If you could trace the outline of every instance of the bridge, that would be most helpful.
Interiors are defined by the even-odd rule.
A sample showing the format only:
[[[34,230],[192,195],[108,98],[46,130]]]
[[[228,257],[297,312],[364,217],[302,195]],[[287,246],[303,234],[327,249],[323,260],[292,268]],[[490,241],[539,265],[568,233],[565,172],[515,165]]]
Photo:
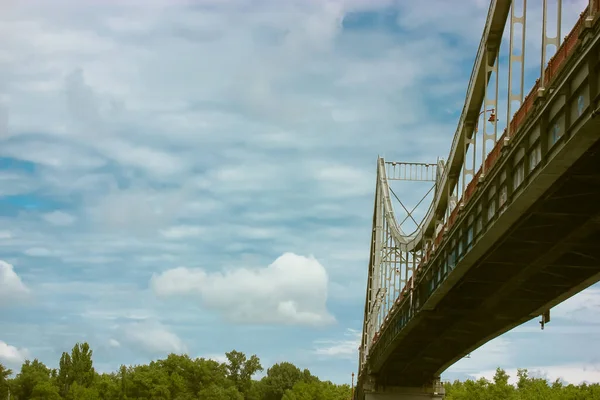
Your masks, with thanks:
[[[561,0],[552,2],[557,8],[557,18],[549,19],[550,0],[543,0],[542,42],[539,79],[525,96],[526,0],[492,0],[468,87],[464,106],[447,160],[431,164],[378,161],[362,339],[359,350],[359,372],[353,399],[443,399],[444,391],[439,377],[449,366],[490,340],[531,319],[540,317],[542,326],[549,321],[551,308],[600,280],[600,45],[600,0],[591,0],[566,38],[561,37]],[[431,182],[433,194],[430,206],[414,232],[406,233],[394,212],[390,183],[396,180]],[[499,104],[499,64],[504,30],[508,31],[508,93],[506,104]],[[506,127],[501,134],[498,130],[498,104],[507,108]],[[549,37],[548,30],[555,23],[557,37]],[[556,52],[548,58],[550,45]]]

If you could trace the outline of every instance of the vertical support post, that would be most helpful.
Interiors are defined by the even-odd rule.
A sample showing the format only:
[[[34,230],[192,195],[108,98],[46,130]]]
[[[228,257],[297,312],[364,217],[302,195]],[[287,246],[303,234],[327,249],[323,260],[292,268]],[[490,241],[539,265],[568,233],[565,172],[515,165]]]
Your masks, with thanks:
[[[397,268],[398,272],[398,288],[394,301],[400,296],[403,286],[403,280],[402,271],[403,259],[404,255],[400,248],[397,252],[398,256]]]
[[[464,155],[463,160],[466,160],[463,162],[462,185],[462,195],[464,199],[464,197],[467,185],[467,176],[471,175],[471,179],[473,179],[475,173],[476,157],[476,136],[477,132],[473,131],[472,137],[470,139],[465,133],[474,128],[468,125],[464,131],[465,136],[464,145]],[[467,154],[470,145],[472,149],[472,161],[471,166],[467,169]]]
[[[395,275],[396,267],[396,252],[393,239],[392,244],[389,250],[390,256],[389,277],[388,284],[389,290],[387,294],[388,302],[387,310],[389,310],[393,307],[395,303],[396,283]]]
[[[367,339],[369,347],[373,339],[375,333],[378,328],[380,303],[380,295],[379,290],[381,286],[380,277],[382,242],[382,236],[385,220],[385,216],[383,213],[383,197],[382,188],[380,184],[380,169],[379,167],[380,161],[378,160],[376,192],[376,198],[375,219],[373,251],[372,257],[373,263],[371,267],[372,271],[371,286],[370,290],[371,302],[369,309],[369,321],[368,326],[369,331]]]
[[[416,270],[417,264],[417,258],[418,258],[416,254],[417,254],[415,250],[413,250],[412,253],[412,264],[410,268],[410,275],[409,279],[411,279],[411,282],[414,281],[414,271]],[[407,283],[408,285],[408,281],[407,279]],[[419,260],[420,262],[420,257]],[[409,289],[408,287],[407,290]]]
[[[451,205],[452,199],[452,191],[450,185],[451,184],[448,184],[447,189],[447,194],[446,192],[447,199],[447,203],[445,221],[445,227],[447,227],[447,224],[446,224],[449,218],[450,214],[452,210],[452,203]]]
[[[555,37],[549,37],[547,27],[548,15],[548,0],[543,0],[542,36],[541,62],[540,65],[541,70],[540,75],[540,79],[538,92],[538,96],[544,96],[546,88],[545,72],[547,63],[547,47],[550,45],[554,45],[556,50],[560,47],[561,39],[562,2],[562,0],[557,0],[557,16],[556,27],[557,29]]]
[[[542,0],[543,5],[542,6],[543,11],[542,14],[542,58],[540,62],[540,85],[538,91],[538,95],[544,95],[546,88],[546,49],[548,46],[548,37],[546,34],[547,30],[546,26],[546,22],[548,19],[548,0]]]
[[[387,249],[389,263],[388,268],[388,280],[387,284],[388,288],[387,297],[388,303],[388,307],[393,307],[393,298],[396,288],[396,282],[395,280],[396,276],[395,272],[396,268],[396,256],[394,248],[393,240],[391,246]]]
[[[379,263],[381,282],[380,280],[379,299],[379,317],[377,323],[377,329],[379,330],[385,316],[386,298],[386,294],[387,266],[387,245],[389,238],[389,228],[386,217],[385,212],[382,212],[382,223],[383,229],[382,236],[382,240],[380,244],[380,250],[381,254]],[[382,210],[385,210],[384,205],[384,201],[382,201]]]
[[[514,0],[511,5],[510,20],[510,32],[509,55],[508,78],[508,98],[506,135],[509,139],[512,133],[510,130],[510,123],[512,119],[512,102],[517,101],[522,104],[524,97],[524,74],[525,66],[524,62],[526,30],[526,18],[527,0]],[[520,63],[520,83],[518,92],[513,92],[513,69],[516,62]],[[515,41],[514,37],[515,33],[515,27],[517,24],[521,24],[521,50],[520,54],[515,54]],[[522,14],[519,18],[515,14],[515,5],[516,1],[521,1],[523,8]]]
[[[382,322],[387,311],[388,305],[389,286],[390,280],[389,274],[391,265],[390,260],[391,255],[389,250],[390,248],[390,244],[391,236],[389,232],[389,228],[386,223],[385,236],[386,240],[383,246],[383,257],[382,267],[383,271],[382,284],[383,289],[382,294]]]
[[[598,0],[589,0],[588,14],[586,18],[586,22],[591,25],[595,18],[596,9],[595,8],[596,1],[600,1]]]
[[[495,108],[496,119],[494,122],[494,126],[493,141],[495,146],[498,139],[498,126],[497,122],[498,110],[497,105],[498,107],[499,91],[499,72],[500,50],[500,45],[495,51],[495,61],[494,68],[496,81],[495,84],[494,109]]]
[[[447,190],[447,199],[446,216],[445,220],[446,222],[445,229],[449,228],[448,227],[447,222],[448,222],[451,214],[456,206],[456,197],[453,193],[458,190],[458,181],[457,176],[452,176],[454,177],[449,177],[455,182],[454,186],[448,185]]]
[[[488,87],[487,83],[484,92],[484,113],[482,135],[482,163],[480,179],[484,179],[486,172],[486,167],[487,149],[486,145],[488,140],[493,140],[495,144],[497,137],[497,125],[494,120],[494,132],[488,135],[487,126],[486,111],[490,106],[494,113],[497,109],[498,91],[498,48],[486,48],[486,77],[488,77],[492,74],[494,74],[495,83],[494,88],[494,96],[490,99],[488,95]]]
[[[385,263],[381,262],[379,267],[380,271],[381,280],[379,292],[379,304],[378,313],[379,317],[377,323],[377,329],[379,330],[383,322],[385,305]],[[383,245],[382,248],[386,248]]]
[[[402,288],[403,290],[408,281],[408,277],[409,261],[409,256],[410,252],[406,250],[404,260],[405,261],[404,272],[404,278],[402,286],[401,290]]]
[[[384,274],[383,265],[384,261],[385,237],[387,229],[386,228],[385,214],[382,211],[382,223],[381,221],[382,231],[380,237],[380,241],[378,244],[379,255],[378,262],[376,265],[378,272],[377,308],[377,316],[376,327],[378,330],[381,323],[381,314],[382,306],[383,302],[382,293],[384,286]],[[382,210],[384,210],[382,203]]]
[[[394,245],[393,250],[393,259],[392,274],[393,290],[391,294],[392,302],[393,305],[398,295],[399,290],[397,289],[402,286],[401,285],[398,278],[398,250],[397,250]]]

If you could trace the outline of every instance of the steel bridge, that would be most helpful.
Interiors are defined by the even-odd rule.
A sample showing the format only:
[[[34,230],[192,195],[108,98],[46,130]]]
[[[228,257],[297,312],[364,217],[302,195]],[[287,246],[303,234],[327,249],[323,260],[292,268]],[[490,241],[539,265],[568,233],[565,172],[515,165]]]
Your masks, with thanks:
[[[542,0],[542,46],[539,78],[529,93],[525,93],[525,54],[527,11],[526,0],[492,0],[470,80],[464,106],[447,160],[432,164],[390,162],[378,158],[368,278],[355,400],[444,398],[444,391],[439,379],[441,373],[458,360],[490,340],[527,321],[540,316],[542,327],[549,319],[549,309],[600,280],[600,4],[600,0],[591,0],[568,35],[561,40],[561,0]],[[394,212],[390,186],[391,180],[414,180],[430,182],[433,188],[431,205],[414,233],[405,233]],[[498,133],[499,81],[498,77],[501,41],[506,27],[509,32],[506,129]],[[552,22],[548,15],[555,4],[558,16]],[[556,23],[556,37],[549,37],[548,29]],[[549,59],[547,48],[553,45],[555,52]]]

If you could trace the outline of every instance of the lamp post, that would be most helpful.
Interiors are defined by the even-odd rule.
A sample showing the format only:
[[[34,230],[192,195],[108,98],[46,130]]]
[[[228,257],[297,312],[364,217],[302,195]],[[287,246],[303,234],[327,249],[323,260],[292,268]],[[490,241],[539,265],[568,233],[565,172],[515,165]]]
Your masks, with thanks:
[[[483,114],[489,112],[490,116],[487,121],[494,124],[498,121],[495,108],[491,108],[489,109],[485,109],[479,113],[475,127],[474,134],[475,136],[478,131],[478,127],[479,117]],[[482,163],[480,179],[485,176],[485,164],[487,153],[486,148],[486,144],[487,138],[485,125],[483,130],[482,151]],[[475,153],[475,148],[474,151]],[[475,155],[474,158],[475,160]]]
[[[483,114],[489,112],[490,112],[490,116],[488,120],[488,122],[494,123],[497,122],[496,112],[495,108],[491,108],[491,109],[484,110],[479,113],[475,127],[475,128],[474,132],[477,133],[478,131],[478,125],[479,117]]]

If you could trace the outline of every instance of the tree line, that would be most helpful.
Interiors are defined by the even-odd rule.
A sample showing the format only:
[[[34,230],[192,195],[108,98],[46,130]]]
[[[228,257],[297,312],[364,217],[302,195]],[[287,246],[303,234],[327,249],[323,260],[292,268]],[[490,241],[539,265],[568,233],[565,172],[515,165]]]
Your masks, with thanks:
[[[592,384],[583,383],[579,385],[565,384],[559,380],[551,382],[544,378],[530,376],[526,369],[519,369],[517,373],[517,384],[513,385],[509,383],[510,376],[503,369],[497,369],[495,375],[491,381],[483,378],[477,380],[457,381],[445,383],[446,395],[446,400],[600,400],[600,384],[596,383]]]
[[[256,354],[248,357],[243,353],[234,350],[226,354],[227,361],[222,363],[209,359],[199,358],[193,359],[186,355],[169,354],[166,358],[143,365],[121,366],[118,371],[111,373],[99,373],[93,368],[92,351],[88,343],[77,343],[70,353],[64,352],[60,359],[58,368],[53,369],[36,359],[25,361],[16,375],[12,378],[12,371],[0,363],[0,400],[24,400],[192,400],[200,399],[205,400],[348,400],[351,396],[351,388],[347,385],[337,385],[327,381],[321,381],[306,369],[302,370],[287,361],[269,367],[263,379],[255,380],[251,377],[264,369]]]
[[[11,370],[0,364],[0,400],[121,400],[295,400],[349,400],[353,394],[349,385],[337,385],[314,377],[307,368],[303,370],[288,362],[277,363],[269,368],[261,380],[251,379],[255,374],[264,370],[256,354],[248,357],[243,353],[234,350],[225,354],[227,361],[222,363],[209,359],[199,358],[193,359],[186,355],[171,354],[165,358],[143,365],[121,366],[118,371],[111,373],[99,373],[93,368],[92,351],[88,343],[77,343],[69,353],[63,352],[58,367],[52,370],[37,359],[25,361],[14,378]],[[509,383],[509,374],[499,368],[492,380],[480,379],[445,383],[446,400],[600,400],[600,384],[564,384],[558,380],[550,383],[546,379],[530,376],[526,370],[518,370],[516,386]]]

